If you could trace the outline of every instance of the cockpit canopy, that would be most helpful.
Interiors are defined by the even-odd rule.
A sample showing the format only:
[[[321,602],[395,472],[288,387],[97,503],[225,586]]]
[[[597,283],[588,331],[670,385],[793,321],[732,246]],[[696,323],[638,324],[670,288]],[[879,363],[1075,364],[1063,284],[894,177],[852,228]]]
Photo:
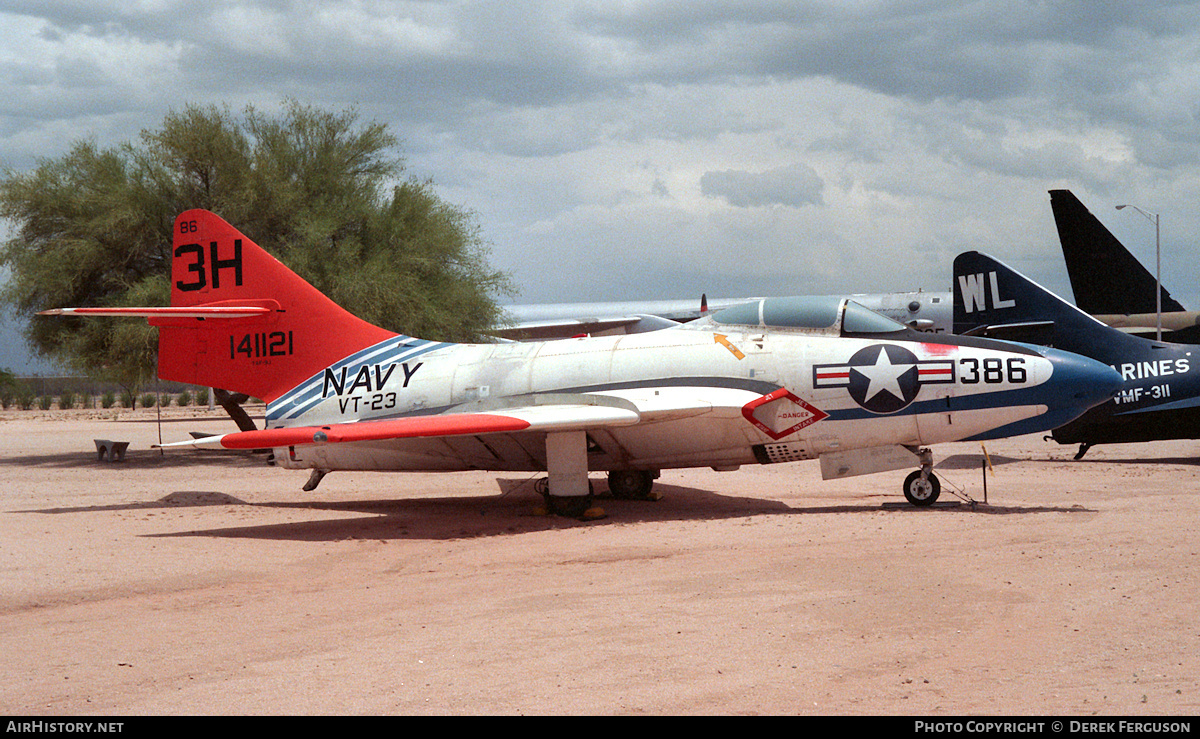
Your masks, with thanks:
[[[757,328],[789,329],[810,333],[839,336],[901,332],[908,330],[906,326],[871,310],[849,299],[836,296],[800,296],[796,297],[767,298],[716,311],[709,318],[717,325],[739,326]]]

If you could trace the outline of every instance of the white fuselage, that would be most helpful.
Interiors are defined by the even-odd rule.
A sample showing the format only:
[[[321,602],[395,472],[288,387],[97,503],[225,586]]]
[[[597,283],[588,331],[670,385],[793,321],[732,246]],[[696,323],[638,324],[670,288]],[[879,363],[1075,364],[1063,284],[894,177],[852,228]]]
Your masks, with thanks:
[[[268,406],[268,427],[310,426],[464,410],[488,410],[529,403],[531,397],[584,395],[638,410],[640,424],[589,431],[589,469],[656,469],[699,466],[726,468],[763,461],[810,459],[829,452],[893,445],[924,445],[962,439],[1046,412],[1034,389],[1050,379],[1053,363],[1038,355],[910,341],[846,338],[813,332],[728,326],[720,330],[670,329],[649,333],[528,343],[445,345],[404,337],[385,342],[319,374]],[[282,465],[293,468],[447,470],[452,469],[545,470],[544,433],[461,436],[295,447],[275,455]],[[851,356],[881,345],[901,346],[931,378],[916,384],[916,394],[897,412],[866,411],[848,389]],[[885,357],[865,369],[879,375],[866,392],[899,392],[897,372]],[[997,404],[971,401],[1006,391],[1011,397]],[[792,395],[765,400],[772,392]],[[829,368],[819,378],[813,368]]]

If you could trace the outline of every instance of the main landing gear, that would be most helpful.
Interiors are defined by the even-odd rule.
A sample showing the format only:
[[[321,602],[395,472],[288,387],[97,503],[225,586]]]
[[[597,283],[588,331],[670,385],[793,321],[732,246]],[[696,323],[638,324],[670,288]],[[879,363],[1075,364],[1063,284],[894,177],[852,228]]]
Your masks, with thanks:
[[[587,437],[584,431],[561,431],[547,433],[546,440],[547,479],[538,482],[538,489],[544,497],[546,510],[549,514],[588,520],[603,518],[608,514],[595,504],[591,482],[588,478]],[[614,498],[630,500],[657,500],[652,490],[654,480],[659,476],[658,470],[616,470],[608,474],[609,489]]]
[[[602,508],[595,505],[595,496],[591,481],[587,482],[587,493],[583,495],[557,495],[553,493],[554,487],[549,477],[537,481],[536,490],[543,496],[546,514],[574,518],[585,521],[603,518],[607,515]],[[661,496],[653,490],[654,480],[659,477],[659,471],[617,470],[608,473],[608,485],[609,493],[614,499],[652,501],[658,500]]]
[[[932,471],[932,450],[924,448],[918,452],[922,467],[908,475],[903,486],[903,492],[907,500],[913,505],[923,507],[930,506],[938,499],[941,489],[940,481]]]
[[[548,432],[546,439],[547,478],[537,484],[544,498],[546,511],[550,514],[588,520],[606,517],[605,511],[594,504],[592,485],[588,478],[587,439],[583,431]],[[609,490],[616,499],[656,500],[652,492],[653,482],[659,475],[658,471],[632,470],[619,470],[608,473]]]
[[[544,486],[538,484],[544,496],[547,513],[585,520],[603,518],[608,514],[602,509],[594,506],[591,484],[588,478],[586,435],[583,431],[548,432],[545,443],[546,447],[547,475]]]
[[[654,481],[659,475],[658,471],[628,470],[615,470],[608,473],[608,488],[614,498],[625,500],[657,500],[659,496],[652,491]]]

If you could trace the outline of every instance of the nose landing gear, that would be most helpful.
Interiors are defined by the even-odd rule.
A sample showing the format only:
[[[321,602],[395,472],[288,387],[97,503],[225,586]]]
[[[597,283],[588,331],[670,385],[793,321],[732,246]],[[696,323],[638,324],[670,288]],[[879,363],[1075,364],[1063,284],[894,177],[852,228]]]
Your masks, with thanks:
[[[939,497],[941,490],[940,480],[932,471],[932,449],[924,448],[919,451],[921,468],[908,475],[903,484],[903,492],[905,497],[912,505],[923,507],[932,505]]]
[[[932,473],[926,473],[924,478],[921,469],[911,473],[905,480],[903,490],[906,499],[915,506],[930,506],[937,500],[940,494],[940,480]]]

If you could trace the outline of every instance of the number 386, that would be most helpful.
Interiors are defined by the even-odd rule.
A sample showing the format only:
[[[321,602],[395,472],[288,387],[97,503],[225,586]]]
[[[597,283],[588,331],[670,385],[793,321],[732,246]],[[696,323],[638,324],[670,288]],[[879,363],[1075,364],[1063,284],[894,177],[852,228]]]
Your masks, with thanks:
[[[997,384],[1006,382],[1018,384],[1027,382],[1027,371],[1024,365],[1025,359],[1017,357],[1009,358],[1005,361],[999,358],[988,358],[981,361],[977,358],[971,357],[959,359],[961,368],[960,379],[963,384],[975,384],[981,382],[989,384]]]

